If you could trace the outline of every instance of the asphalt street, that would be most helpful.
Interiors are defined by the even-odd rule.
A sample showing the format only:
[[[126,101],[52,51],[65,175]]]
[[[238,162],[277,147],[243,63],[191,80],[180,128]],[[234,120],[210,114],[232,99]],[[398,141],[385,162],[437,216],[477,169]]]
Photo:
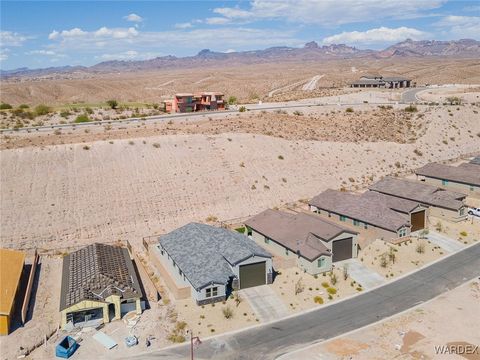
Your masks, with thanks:
[[[368,292],[317,310],[249,329],[205,340],[195,351],[195,359],[272,359],[291,351],[322,340],[328,339],[373,323],[418,305],[454,288],[471,279],[480,276],[480,243],[479,243],[409,275]],[[176,347],[133,356],[138,359],[188,359],[190,355],[188,344]]]

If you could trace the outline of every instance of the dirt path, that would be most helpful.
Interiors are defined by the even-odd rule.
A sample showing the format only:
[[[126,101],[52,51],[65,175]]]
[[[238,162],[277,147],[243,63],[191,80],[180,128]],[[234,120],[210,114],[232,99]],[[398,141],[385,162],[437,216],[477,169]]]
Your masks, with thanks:
[[[324,74],[320,75],[317,75],[313,77],[310,81],[305,84],[302,88],[303,91],[312,91],[316,88],[318,80],[319,80],[325,76]]]

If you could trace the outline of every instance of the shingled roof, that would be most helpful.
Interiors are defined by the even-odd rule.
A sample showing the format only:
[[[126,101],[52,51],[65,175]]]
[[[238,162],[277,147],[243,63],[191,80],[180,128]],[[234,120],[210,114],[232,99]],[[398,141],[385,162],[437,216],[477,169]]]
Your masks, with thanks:
[[[412,209],[419,204],[393,201],[395,200],[385,197],[377,196],[370,194],[359,195],[328,189],[312,199],[309,204],[326,211],[341,215],[384,229],[395,232],[402,227],[410,225],[407,217],[393,210],[389,205],[402,209],[402,212],[411,207]]]
[[[346,228],[345,228],[324,220],[313,214],[299,213],[293,214],[269,209],[249,219],[246,223],[247,226],[287,248],[293,252],[298,252],[304,257],[311,261],[322,255],[331,255],[328,249],[321,240],[327,242],[344,232],[351,234],[358,234]]]
[[[194,288],[198,290],[210,284],[227,284],[231,277],[235,275],[231,268],[240,262],[254,256],[272,258],[269,253],[243,234],[226,229],[198,223],[190,223],[186,225],[160,237],[159,242],[160,246],[166,251]]]
[[[440,179],[448,180],[464,184],[480,186],[480,169],[477,165],[473,164],[467,163],[462,164],[458,167],[435,163],[429,163],[416,171],[416,174],[419,175]]]
[[[465,194],[454,192],[433,186],[420,182],[406,180],[389,177],[387,177],[368,187],[370,190],[410,200],[416,201],[422,204],[449,209],[457,211],[464,206],[463,200],[466,196]]]
[[[141,289],[139,282],[127,249],[115,246],[96,243],[73,252],[64,257],[63,264],[62,283],[60,305],[60,310],[63,310],[80,302],[86,300],[92,300],[102,302],[108,297],[112,295],[117,295],[124,299],[139,298],[142,296]]]

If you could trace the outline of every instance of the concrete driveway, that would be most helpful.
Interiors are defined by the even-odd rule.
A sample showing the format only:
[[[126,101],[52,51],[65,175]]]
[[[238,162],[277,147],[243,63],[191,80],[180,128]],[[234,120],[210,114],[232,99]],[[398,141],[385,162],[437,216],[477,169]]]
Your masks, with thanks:
[[[260,321],[265,322],[279,319],[288,315],[288,309],[272,288],[267,285],[263,285],[240,290],[239,293],[243,298],[248,301],[253,310]]]
[[[364,289],[369,289],[374,287],[385,283],[386,279],[381,275],[365,266],[362,262],[355,258],[356,259],[350,259],[339,262],[336,263],[336,267],[342,268],[346,264],[348,267],[349,277],[354,280],[358,283],[361,284]]]
[[[426,236],[427,240],[436,245],[439,246],[447,252],[449,252],[449,253],[458,251],[464,248],[464,245],[458,241],[436,232],[430,230],[428,234]]]

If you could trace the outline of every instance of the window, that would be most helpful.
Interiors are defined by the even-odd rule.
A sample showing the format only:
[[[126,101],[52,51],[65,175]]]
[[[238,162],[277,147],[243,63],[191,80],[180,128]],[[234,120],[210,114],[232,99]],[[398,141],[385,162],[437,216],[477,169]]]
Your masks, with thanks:
[[[361,223],[357,220],[353,220],[353,224],[356,226],[359,226],[360,224]]]
[[[323,268],[325,265],[325,258],[322,257],[317,260],[317,265],[319,268]]]
[[[161,249],[161,255],[164,256],[164,251],[165,250]]]
[[[346,220],[346,216],[340,215],[340,221],[345,222]]]
[[[218,287],[213,287],[211,288],[207,288],[206,291],[206,297],[208,298],[212,297],[216,297],[218,294]]]
[[[462,216],[464,215],[465,208],[464,210],[463,206],[459,211],[459,215]]]
[[[402,228],[399,232],[399,234],[398,232],[399,237],[405,237],[406,235],[406,229]]]
[[[448,186],[448,180],[442,180],[442,185],[446,186],[447,184]]]
[[[265,244],[269,244],[270,243],[270,239],[268,237],[264,237],[264,240]]]

